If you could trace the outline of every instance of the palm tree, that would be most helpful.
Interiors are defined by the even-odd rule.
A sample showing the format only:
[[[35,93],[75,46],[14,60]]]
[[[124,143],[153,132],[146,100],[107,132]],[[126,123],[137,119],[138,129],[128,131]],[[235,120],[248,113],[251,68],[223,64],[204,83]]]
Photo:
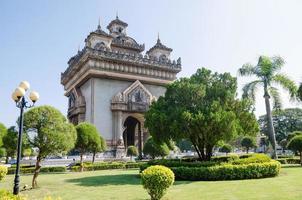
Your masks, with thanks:
[[[272,116],[270,102],[270,97],[272,97],[274,109],[279,109],[282,107],[280,95],[278,89],[273,86],[277,85],[281,86],[287,91],[288,91],[292,100],[296,97],[297,89],[295,82],[290,79],[286,74],[280,73],[280,71],[283,66],[285,62],[282,58],[278,56],[270,57],[264,56],[260,56],[258,61],[258,65],[254,66],[249,63],[243,65],[239,70],[239,74],[242,76],[253,76],[258,79],[244,85],[242,98],[249,98],[254,104],[255,100],[255,96],[258,88],[260,85],[264,90],[264,96],[266,108],[266,112],[268,125],[268,131],[270,138],[270,140],[274,150],[272,158],[277,158],[276,147],[276,142],[275,133],[272,120]]]

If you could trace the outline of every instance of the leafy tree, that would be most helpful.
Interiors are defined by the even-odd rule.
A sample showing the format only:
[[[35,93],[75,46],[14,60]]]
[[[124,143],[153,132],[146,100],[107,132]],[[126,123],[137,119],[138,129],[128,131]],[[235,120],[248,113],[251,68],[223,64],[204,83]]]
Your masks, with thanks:
[[[6,157],[6,149],[4,148],[0,148],[0,158]]]
[[[279,142],[281,143],[279,143],[282,148],[282,152],[285,153],[285,150],[287,146],[287,141],[288,140],[284,139]]]
[[[37,187],[37,178],[39,174],[41,167],[41,161],[50,155],[58,154],[64,151],[68,151],[73,148],[76,140],[76,132],[74,126],[67,121],[63,114],[58,110],[53,107],[49,106],[39,106],[31,109],[24,114],[24,128],[25,132],[29,134],[29,142],[32,147],[37,149],[38,152],[34,174],[32,182],[32,186],[33,188]]]
[[[246,150],[247,155],[248,153],[250,148],[252,148],[256,147],[256,142],[255,138],[247,136],[243,138],[241,142],[241,146],[245,148]]]
[[[168,85],[165,96],[159,98],[157,102],[153,103],[145,114],[145,125],[154,139],[165,142],[170,140],[179,141],[184,138],[191,142],[198,155],[201,160],[210,160],[213,148],[219,141],[223,140],[227,142],[239,135],[255,135],[259,128],[254,114],[250,112],[252,108],[250,102],[236,99],[237,80],[228,73],[221,74],[217,73],[213,73],[209,70],[202,68],[189,78],[182,78]]]
[[[17,147],[18,133],[15,126],[11,126],[11,127],[7,129],[7,132],[5,136],[4,134],[3,141],[3,147],[5,148],[6,152],[6,163],[8,163],[9,156],[10,157],[15,157],[17,152]],[[22,150],[26,148],[28,148],[29,144],[28,143],[28,138],[26,134],[23,134],[22,137]]]
[[[279,142],[284,139],[286,139],[288,134],[294,131],[302,131],[302,109],[298,108],[287,108],[289,109],[279,110],[274,110],[272,113],[272,117],[274,129],[275,130],[276,140]],[[258,121],[260,128],[260,132],[265,134],[265,135],[269,136],[267,120],[267,115],[264,115],[260,116]]]
[[[31,148],[27,148],[22,151],[23,156],[28,157],[32,154],[32,149]]]
[[[194,150],[192,143],[193,142],[189,142],[191,141],[187,139],[184,139],[180,140],[177,144],[177,145],[181,152],[187,151],[191,151]]]
[[[302,167],[302,136],[300,135],[298,135],[294,137],[289,141],[288,145],[288,149],[292,150],[294,152],[299,152],[300,156],[300,162]]]
[[[143,151],[144,155],[148,155],[151,156],[152,159],[156,159],[154,158],[161,156],[159,157],[164,157],[168,155],[170,151],[168,145],[166,143],[162,142],[157,142],[152,138],[154,137],[149,137],[145,144],[144,143]]]
[[[99,136],[100,139],[98,140],[93,141],[92,143],[91,150],[93,154],[92,164],[93,163],[95,162],[95,159],[96,153],[100,152],[104,152],[106,150],[107,146],[106,147],[106,142],[102,136]]]
[[[138,156],[138,150],[136,146],[129,146],[127,149],[127,156],[130,156],[131,157],[131,161],[133,156]]]
[[[270,100],[272,96],[273,102],[273,109],[281,109],[281,100],[280,95],[278,89],[273,85],[279,85],[289,92],[292,99],[296,96],[297,91],[297,87],[295,83],[286,75],[279,72],[283,66],[285,62],[282,58],[278,56],[272,57],[260,56],[258,62],[256,66],[254,66],[249,63],[243,65],[239,70],[239,74],[242,76],[253,76],[257,78],[257,79],[243,86],[243,98],[248,98],[254,102],[257,90],[260,85],[264,90],[264,96],[266,108],[266,112],[268,127],[268,131],[270,138],[270,140],[274,150],[273,153],[273,157],[277,159],[276,147],[276,143],[275,132],[273,124],[271,109]]]
[[[0,123],[0,147],[4,146],[3,145],[3,141],[2,141],[4,136],[6,135],[7,131],[7,129],[4,124]]]
[[[218,150],[221,152],[227,153],[226,154],[226,155],[231,152],[233,148],[232,147],[230,144],[225,144]]]
[[[302,135],[302,131],[293,131],[293,132],[288,134],[287,139],[288,143],[293,137],[300,135]]]
[[[80,153],[81,171],[83,171],[83,155],[86,153],[94,151],[95,152],[100,151],[102,150],[101,141],[100,135],[97,129],[94,125],[87,122],[82,122],[84,123],[81,123],[76,126],[77,136],[77,140],[75,146],[75,147]]]

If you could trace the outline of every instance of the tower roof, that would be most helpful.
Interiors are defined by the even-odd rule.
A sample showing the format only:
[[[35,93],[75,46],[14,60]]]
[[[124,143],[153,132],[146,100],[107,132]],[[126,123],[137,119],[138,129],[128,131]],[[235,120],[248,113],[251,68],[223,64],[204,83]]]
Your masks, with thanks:
[[[172,48],[170,48],[161,43],[161,41],[159,37],[158,36],[157,43],[155,45],[146,52],[148,54],[154,50],[156,49],[160,49],[165,50],[171,52],[173,51]]]
[[[121,25],[125,27],[129,26],[128,25],[127,23],[122,21],[122,19],[121,21],[117,15],[116,18],[116,19],[111,21],[107,27],[107,29],[110,29],[111,26],[115,24]]]

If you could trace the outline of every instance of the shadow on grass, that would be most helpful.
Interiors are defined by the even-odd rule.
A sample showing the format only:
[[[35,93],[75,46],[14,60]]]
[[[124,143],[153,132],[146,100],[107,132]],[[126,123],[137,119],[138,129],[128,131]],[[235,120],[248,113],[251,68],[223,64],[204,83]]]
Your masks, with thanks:
[[[106,175],[87,177],[79,178],[75,179],[71,179],[67,180],[67,182],[74,183],[81,186],[96,186],[115,185],[140,185],[141,183],[140,177],[138,175],[132,174],[119,174],[117,175]]]

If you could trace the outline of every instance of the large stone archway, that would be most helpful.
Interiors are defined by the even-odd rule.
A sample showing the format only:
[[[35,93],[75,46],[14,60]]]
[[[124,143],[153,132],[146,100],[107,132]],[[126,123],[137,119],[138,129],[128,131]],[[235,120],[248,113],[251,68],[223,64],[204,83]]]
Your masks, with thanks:
[[[115,132],[114,140],[116,141],[116,157],[121,157],[125,155],[126,150],[128,146],[132,145],[137,146],[139,151],[139,155],[142,156],[142,151],[143,145],[148,134],[144,127],[144,118],[143,113],[147,111],[151,103],[156,98],[138,81],[136,81],[125,90],[116,94],[112,99],[111,104],[111,108],[113,115],[113,128]]]

